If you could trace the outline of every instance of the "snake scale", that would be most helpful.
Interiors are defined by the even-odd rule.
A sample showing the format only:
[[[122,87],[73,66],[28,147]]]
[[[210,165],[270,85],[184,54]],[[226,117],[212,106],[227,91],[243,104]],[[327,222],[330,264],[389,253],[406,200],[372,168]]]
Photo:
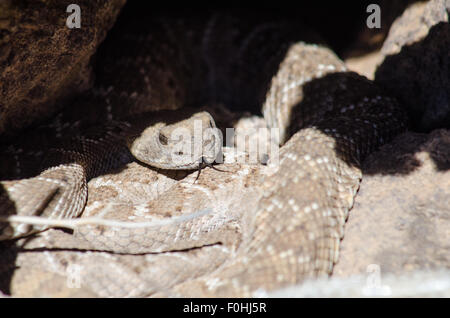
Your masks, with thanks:
[[[388,97],[369,80],[347,70],[343,62],[327,47],[306,43],[318,40],[296,20],[240,13],[210,13],[190,16],[176,14],[141,16],[118,22],[98,54],[95,87],[46,124],[20,136],[11,144],[2,144],[2,175],[0,199],[0,215],[7,216],[11,214],[36,215],[52,218],[74,218],[82,213],[87,197],[86,181],[130,160],[130,152],[123,141],[136,129],[141,133],[145,127],[163,123],[157,132],[150,130],[150,140],[161,139],[161,127],[170,131],[175,127],[191,127],[193,109],[200,112],[195,115],[208,125],[214,127],[214,119],[201,110],[204,104],[220,102],[234,109],[260,108],[268,126],[279,128],[280,159],[276,168],[262,182],[263,196],[255,210],[244,222],[231,216],[218,217],[204,212],[141,228],[125,228],[112,225],[81,224],[75,227],[73,240],[57,241],[50,248],[108,251],[114,253],[139,254],[182,250],[219,243],[238,245],[235,253],[213,272],[177,284],[168,294],[186,296],[251,296],[260,290],[271,290],[301,281],[306,278],[330,274],[337,259],[345,222],[361,179],[360,163],[365,156],[406,128],[406,116],[394,98]],[[2,239],[28,234],[32,228],[19,222],[5,223],[2,228]],[[199,159],[214,159],[221,139],[213,134],[213,149],[206,153],[205,144],[201,145],[204,155],[186,166],[162,166],[173,169],[194,168]],[[160,160],[162,151],[152,153]]]

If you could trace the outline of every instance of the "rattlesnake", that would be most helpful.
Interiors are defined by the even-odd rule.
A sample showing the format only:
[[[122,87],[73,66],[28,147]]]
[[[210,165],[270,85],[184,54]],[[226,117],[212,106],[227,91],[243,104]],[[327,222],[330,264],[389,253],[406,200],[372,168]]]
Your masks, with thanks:
[[[48,217],[67,217],[79,214],[86,200],[85,180],[129,160],[129,152],[117,141],[127,128],[122,127],[121,117],[140,116],[143,112],[203,105],[209,102],[221,102],[233,108],[261,105],[268,126],[280,128],[278,143],[282,144],[279,166],[261,184],[264,194],[254,214],[246,216],[245,222],[234,218],[234,213],[218,217],[205,211],[172,220],[167,224],[131,230],[112,226],[78,225],[75,232],[84,239],[57,241],[46,248],[70,248],[109,251],[119,253],[142,253],[184,249],[217,243],[238,245],[235,255],[211,274],[173,286],[171,294],[188,296],[250,296],[260,288],[270,290],[313,276],[330,273],[338,256],[339,242],[343,235],[343,227],[361,178],[360,161],[369,153],[404,129],[406,124],[405,115],[394,99],[386,96],[370,81],[346,70],[345,65],[327,48],[302,42],[311,38],[296,21],[236,14],[215,14],[211,17],[200,16],[188,18],[175,15],[131,20],[116,26],[99,55],[96,86],[40,130],[38,150],[48,168],[37,176],[32,164],[21,164],[20,175],[31,178],[1,182],[4,189],[0,199],[0,210],[3,215],[11,214],[11,199],[19,211],[34,211]],[[26,133],[21,141],[30,148],[37,145]],[[10,158],[19,159],[19,155],[6,145]],[[164,119],[171,120],[173,116],[163,112]],[[47,214],[45,207],[56,212]],[[170,242],[176,235],[177,245]],[[106,123],[91,131],[100,122]],[[30,231],[22,226],[19,231]],[[49,149],[56,149],[54,156]]]

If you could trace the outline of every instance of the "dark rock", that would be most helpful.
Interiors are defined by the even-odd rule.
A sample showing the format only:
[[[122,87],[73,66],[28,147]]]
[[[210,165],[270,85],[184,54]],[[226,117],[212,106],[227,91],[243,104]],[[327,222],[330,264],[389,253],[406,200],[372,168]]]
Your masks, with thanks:
[[[61,107],[61,100],[89,88],[92,82],[90,59],[114,22],[125,0],[116,0],[112,1],[102,0],[93,1],[85,0],[76,1],[81,9],[81,29],[71,29],[66,26],[66,19],[71,14],[66,12],[66,8],[73,1],[54,1],[50,0],[30,1],[15,1],[7,0],[0,3],[0,134],[9,133],[22,128],[37,120],[42,119],[53,113]]]

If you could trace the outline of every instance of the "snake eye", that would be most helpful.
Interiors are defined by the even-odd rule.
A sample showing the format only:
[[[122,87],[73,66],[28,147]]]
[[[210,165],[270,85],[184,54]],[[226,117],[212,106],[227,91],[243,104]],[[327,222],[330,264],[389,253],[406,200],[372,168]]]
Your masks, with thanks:
[[[159,136],[159,140],[162,145],[167,145],[168,143],[168,138],[164,135],[160,133]]]

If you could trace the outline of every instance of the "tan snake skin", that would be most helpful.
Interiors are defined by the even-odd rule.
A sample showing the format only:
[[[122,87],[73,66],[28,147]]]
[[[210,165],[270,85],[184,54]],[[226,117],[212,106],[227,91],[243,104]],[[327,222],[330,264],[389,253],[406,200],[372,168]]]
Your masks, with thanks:
[[[159,296],[255,296],[262,290],[272,290],[299,282],[306,278],[329,274],[338,258],[339,243],[344,233],[344,224],[361,180],[360,162],[366,155],[406,128],[406,117],[394,99],[386,96],[370,81],[354,73],[347,72],[344,64],[327,48],[299,41],[308,39],[297,22],[258,17],[218,14],[211,17],[180,18],[176,17],[137,19],[125,25],[119,24],[103,47],[95,88],[47,125],[41,126],[34,135],[27,133],[18,138],[14,148],[10,145],[2,145],[3,160],[14,159],[17,168],[13,170],[7,165],[2,174],[0,201],[0,215],[18,214],[65,218],[79,216],[87,201],[87,181],[129,161],[131,156],[125,145],[117,141],[128,133],[121,118],[152,111],[205,105],[209,102],[221,102],[235,109],[250,106],[254,108],[261,107],[268,126],[280,128],[280,163],[269,161],[269,173],[263,177],[262,197],[254,211],[225,211],[219,215],[209,210],[148,222],[139,228],[127,228],[113,225],[77,224],[72,235],[54,232],[44,248],[108,251],[114,253],[137,254],[187,250],[197,246],[211,250],[218,243],[233,250],[211,272],[200,270],[195,274],[143,294]],[[26,224],[4,224],[4,238],[27,233],[31,229]],[[36,171],[36,153],[42,156],[42,166],[52,168]],[[128,209],[113,212],[122,221]],[[170,121],[172,116],[164,113],[163,117]]]

